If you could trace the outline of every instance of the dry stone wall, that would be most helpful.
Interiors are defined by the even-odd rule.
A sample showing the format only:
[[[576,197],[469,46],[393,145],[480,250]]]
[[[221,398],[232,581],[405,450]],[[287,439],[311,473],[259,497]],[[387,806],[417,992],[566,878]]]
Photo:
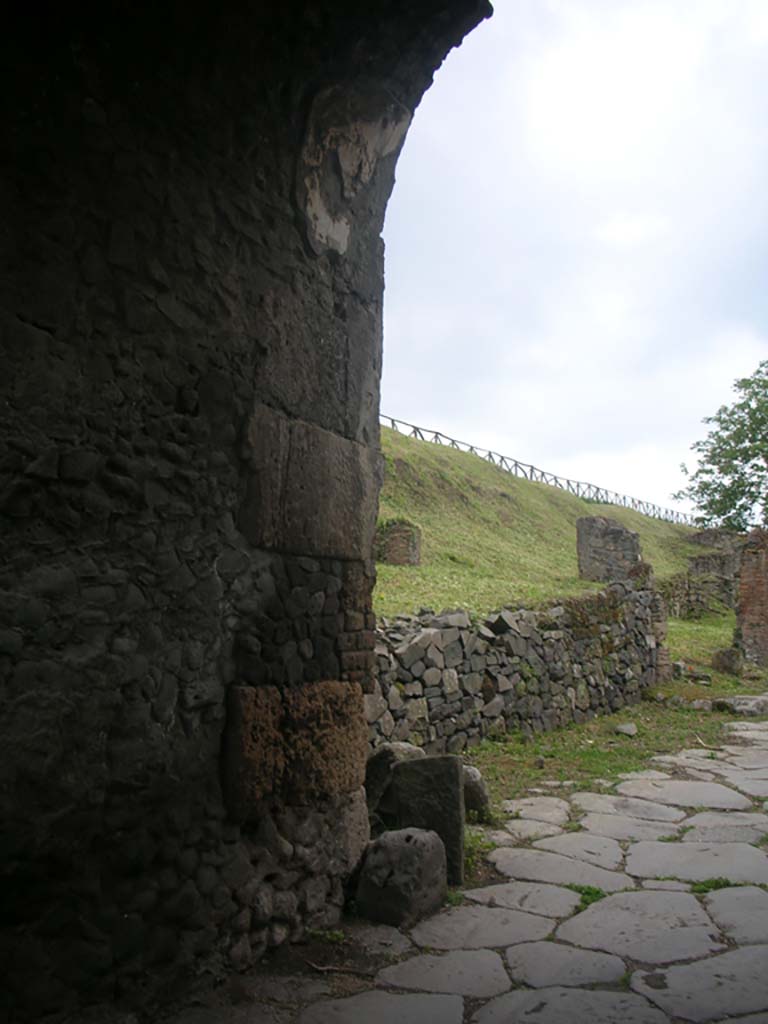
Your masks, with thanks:
[[[378,679],[364,698],[371,746],[393,741],[409,741],[432,753],[457,752],[478,743],[484,736],[514,729],[527,734],[551,730],[572,721],[583,722],[596,714],[612,712],[639,700],[644,689],[656,682],[658,668],[669,663],[661,656],[666,630],[665,606],[653,590],[637,590],[630,583],[615,583],[605,591],[542,611],[505,610],[477,625],[462,611],[437,615],[401,616],[383,623],[377,634],[376,652]]]

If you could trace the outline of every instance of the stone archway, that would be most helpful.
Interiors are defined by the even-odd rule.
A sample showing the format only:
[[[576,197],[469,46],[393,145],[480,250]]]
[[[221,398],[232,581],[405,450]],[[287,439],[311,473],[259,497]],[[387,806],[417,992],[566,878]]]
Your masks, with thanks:
[[[353,3],[240,3],[57,9],[43,22],[27,13],[4,39],[1,341],[3,354],[0,608],[2,872],[6,982],[19,1015],[59,1010],[75,1000],[131,991],[143,973],[222,949],[236,967],[299,932],[306,921],[331,920],[339,911],[342,882],[365,840],[360,703],[371,662],[370,553],[378,485],[377,426],[383,249],[380,232],[398,153],[414,109],[446,52],[491,9],[485,0]]]

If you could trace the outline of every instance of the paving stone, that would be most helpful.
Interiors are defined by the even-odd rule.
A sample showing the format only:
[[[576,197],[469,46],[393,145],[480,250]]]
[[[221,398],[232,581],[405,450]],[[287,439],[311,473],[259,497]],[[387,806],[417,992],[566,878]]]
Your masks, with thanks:
[[[622,783],[617,787],[617,791],[624,796],[650,800],[663,804],[669,804],[681,807],[691,807],[704,806],[715,809],[728,809],[743,810],[750,807],[750,801],[740,794],[716,782],[705,782],[678,780],[661,781],[649,780],[635,780]]]
[[[723,749],[729,753],[726,759],[729,764],[744,769],[763,769],[768,768],[768,750],[764,751],[753,747],[748,748],[742,747],[725,746]]]
[[[743,793],[756,798],[764,798],[768,797],[768,779],[763,779],[749,778],[746,774],[740,777],[728,776],[730,783]]]
[[[583,829],[597,835],[605,836],[621,841],[655,840],[668,835],[676,829],[676,823],[648,821],[619,814],[590,813],[580,820]]]
[[[511,878],[565,885],[572,884],[589,885],[601,888],[608,893],[634,887],[634,881],[622,873],[609,871],[559,854],[541,850],[505,848],[492,851],[487,857],[501,873]]]
[[[688,892],[692,889],[690,884],[676,880],[668,879],[650,879],[648,880],[643,880],[641,884],[643,889],[666,891],[671,891]]]
[[[744,843],[721,843],[715,844],[640,842],[631,846],[627,855],[626,874],[641,878],[662,877],[674,877],[682,880],[699,881],[723,876],[735,882],[768,883],[768,858],[763,851]]]
[[[413,994],[403,995],[377,991],[367,991],[351,997],[316,1003],[304,1010],[299,1016],[298,1024],[359,1024],[363,1021],[367,1024],[391,1024],[395,1021],[399,1024],[463,1024],[463,999],[456,995]]]
[[[705,811],[692,815],[683,822],[683,826],[697,829],[720,830],[730,829],[735,830],[741,828],[749,829],[760,834],[768,833],[768,815],[758,812],[727,812]],[[719,841],[728,841],[726,838]],[[686,832],[685,836],[691,834]]]
[[[411,932],[411,936],[418,945],[447,950],[488,948],[499,947],[525,941],[533,941],[545,938],[552,929],[552,921],[542,916],[504,908],[477,906],[461,906],[446,911],[417,925]]]
[[[512,819],[505,824],[506,831],[517,841],[525,841],[559,835],[563,833],[563,829],[555,824],[527,819]]]
[[[628,796],[580,792],[572,795],[572,803],[586,811],[608,814],[612,813],[646,820],[668,822],[676,822],[682,820],[685,816],[685,812],[678,808],[647,800],[632,798]]]
[[[421,955],[388,967],[379,972],[376,982],[396,987],[436,993],[454,994],[474,998],[489,998],[507,991],[512,987],[500,955],[487,949],[468,950],[463,949],[440,956]]]
[[[672,1016],[695,1022],[713,1021],[768,1009],[768,981],[766,977],[767,952],[765,946],[747,946],[696,963],[675,966],[650,972],[639,971],[632,976],[631,985],[635,991],[644,995]]]
[[[713,925],[694,895],[686,893],[642,891],[612,895],[597,902],[557,928],[556,937],[584,948],[596,949],[648,963],[662,964],[706,955],[724,948]]]
[[[525,1021],[531,1024],[632,1024],[668,1024],[667,1016],[633,993],[583,990],[565,986],[531,990],[518,990],[496,998],[478,1010],[472,1018],[472,1024],[520,1024]]]
[[[578,949],[552,942],[536,942],[514,946],[507,950],[507,961],[514,981],[536,988],[558,985],[569,986],[579,986],[595,984],[606,984],[620,980],[625,972],[624,962],[616,956],[599,952]]]
[[[497,846],[504,845],[515,845],[519,840],[517,839],[507,831],[496,829],[497,830],[486,831],[485,834],[490,842]]]
[[[619,868],[623,860],[623,852],[618,843],[613,839],[589,834],[571,833],[556,837],[539,840],[532,845],[538,849],[548,850],[610,870]]]
[[[666,780],[672,778],[669,774],[653,769],[648,769],[644,770],[635,771],[618,774],[620,779],[624,780],[645,779]]]
[[[704,902],[711,917],[724,933],[738,944],[768,943],[768,893],[762,889],[750,886],[718,890],[706,896]],[[768,973],[768,952],[766,958],[766,968]]]
[[[507,813],[516,814],[521,818],[544,822],[555,825],[562,825],[569,820],[570,810],[568,802],[558,797],[542,796],[503,801],[503,808]]]
[[[465,891],[464,896],[472,901],[487,905],[519,910],[548,917],[561,918],[569,916],[580,903],[580,896],[571,890],[553,885],[522,881],[516,881]]]
[[[374,955],[400,955],[411,950],[413,946],[408,936],[396,928],[388,925],[381,925],[371,924],[355,921],[344,929],[354,943]]]

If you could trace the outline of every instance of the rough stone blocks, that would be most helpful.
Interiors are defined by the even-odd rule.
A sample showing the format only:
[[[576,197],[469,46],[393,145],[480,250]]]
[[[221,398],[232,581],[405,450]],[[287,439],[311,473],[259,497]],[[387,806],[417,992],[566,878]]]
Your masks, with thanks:
[[[393,520],[379,524],[376,530],[374,551],[376,560],[387,564],[400,565],[421,565],[421,529],[413,523],[402,520]]]
[[[624,580],[629,578],[640,562],[641,558],[638,534],[625,528],[622,524],[610,518],[595,516],[597,517],[582,517],[577,520],[577,546],[579,573],[582,578],[598,581]]]
[[[377,501],[381,474],[380,455],[373,449],[301,420],[292,419],[257,401],[248,426],[246,444],[246,455],[250,470],[247,479],[245,498],[240,508],[239,527],[253,546],[296,553],[367,560],[372,549]]]
[[[259,815],[261,800],[281,797],[293,805],[339,796],[357,789],[363,785],[367,750],[367,729],[363,715],[362,692],[358,684],[333,681],[325,681],[279,691],[276,687],[231,687],[228,699],[228,717],[223,746],[223,775],[228,806],[233,818],[242,821]]]

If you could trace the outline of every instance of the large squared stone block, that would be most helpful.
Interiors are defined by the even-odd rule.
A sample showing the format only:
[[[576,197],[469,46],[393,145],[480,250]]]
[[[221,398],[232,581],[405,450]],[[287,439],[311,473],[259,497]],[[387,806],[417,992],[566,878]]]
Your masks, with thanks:
[[[228,807],[234,819],[242,821],[259,815],[261,801],[267,798],[281,798],[294,805],[338,797],[361,788],[364,782],[367,747],[367,727],[363,713],[362,691],[358,683],[323,681],[280,691],[274,687],[231,687],[228,698],[228,717],[223,746],[223,777]]]
[[[387,798],[388,806],[394,806],[399,828],[412,827],[434,831],[440,836],[445,846],[449,884],[458,885],[464,881],[464,833],[465,815],[462,762],[456,755],[442,755],[407,761],[395,765]]]

